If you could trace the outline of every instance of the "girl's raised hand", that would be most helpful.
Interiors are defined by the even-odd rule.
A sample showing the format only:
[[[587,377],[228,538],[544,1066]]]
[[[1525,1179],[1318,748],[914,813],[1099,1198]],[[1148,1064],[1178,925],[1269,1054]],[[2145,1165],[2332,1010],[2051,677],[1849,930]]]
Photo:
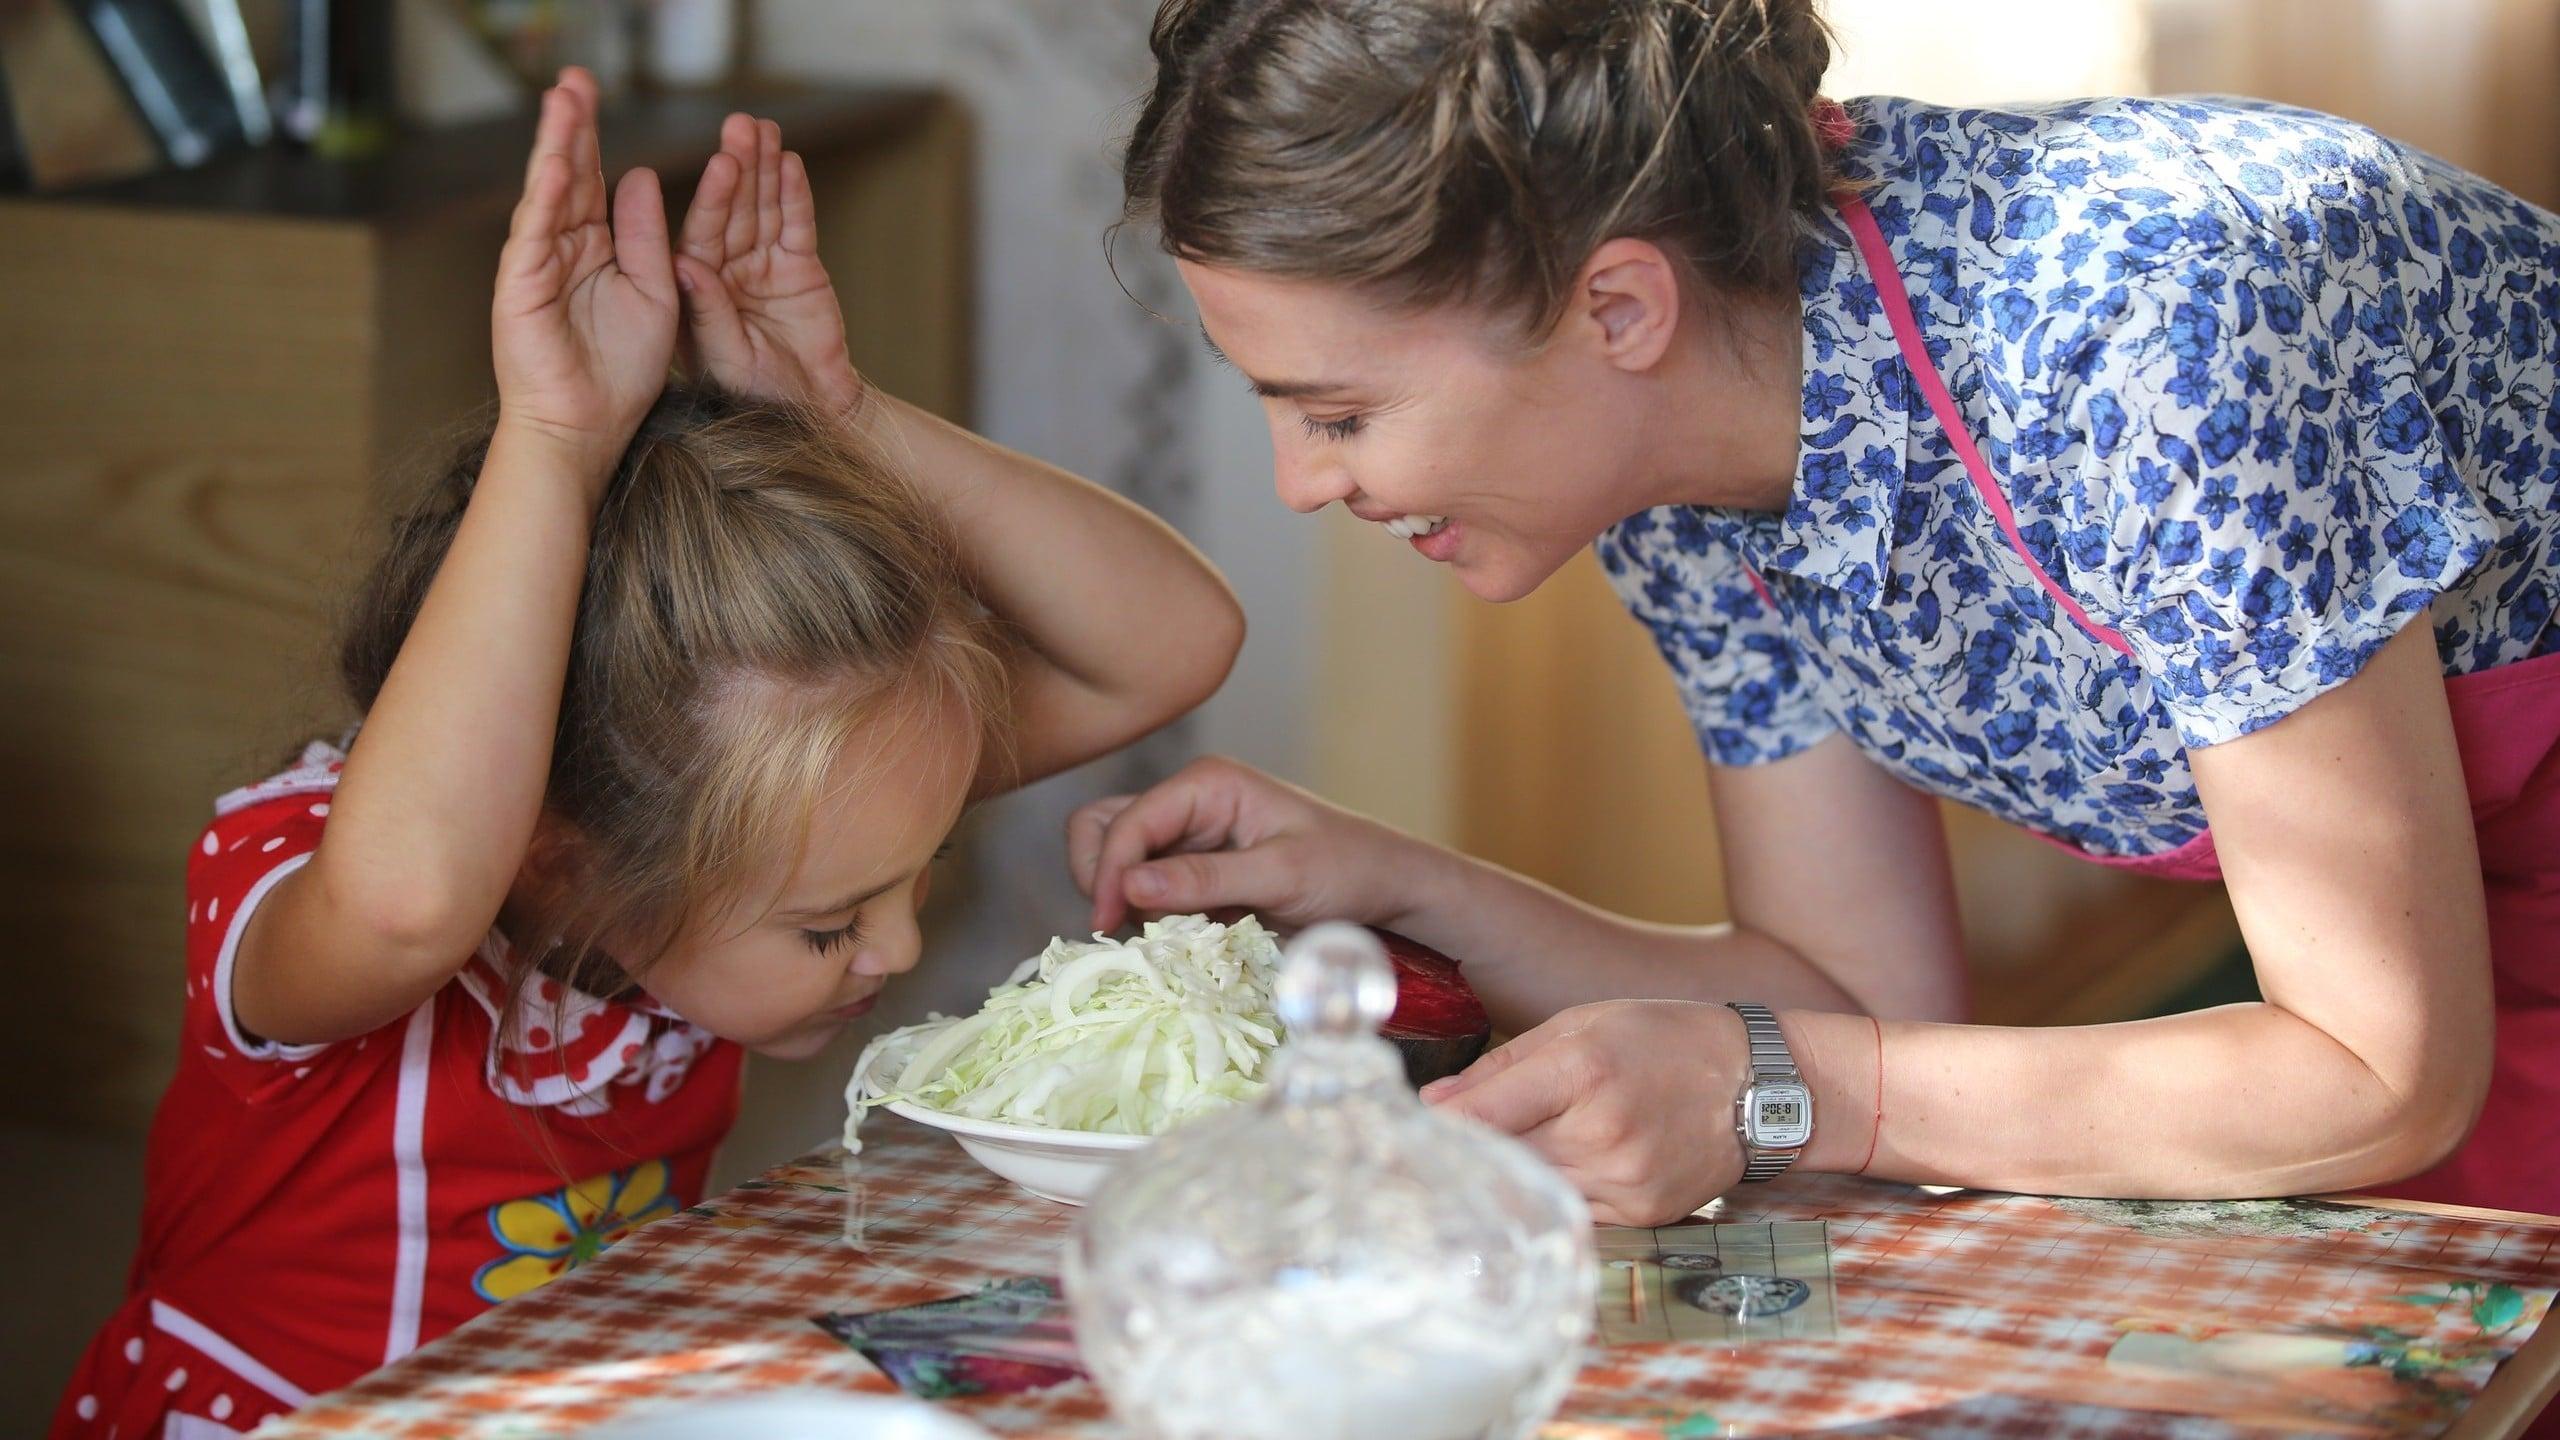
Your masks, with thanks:
[[[571,67],[544,96],[524,188],[499,265],[492,311],[494,351],[502,428],[511,424],[565,441],[607,474],[665,385],[676,337],[679,305],[658,178],[646,168],[629,171],[609,199],[600,161],[596,82],[586,71]]]
[[[726,390],[752,398],[812,403],[829,410],[848,408],[862,396],[862,382],[849,357],[843,320],[834,289],[816,251],[814,204],[803,159],[782,148],[778,123],[733,113],[722,125],[721,150],[708,163],[684,221],[675,260],[689,322],[687,344],[705,377]]]

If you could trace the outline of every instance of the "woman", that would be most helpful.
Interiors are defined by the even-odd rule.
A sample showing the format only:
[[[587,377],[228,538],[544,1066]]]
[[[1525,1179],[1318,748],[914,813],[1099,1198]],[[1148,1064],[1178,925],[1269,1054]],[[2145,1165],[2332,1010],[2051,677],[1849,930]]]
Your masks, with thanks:
[[[1705,930],[1638,924],[1392,832],[1224,761],[1078,813],[1069,842],[1097,920],[1223,904],[1385,923],[1464,958],[1501,1024],[1527,1032],[1430,1098],[1525,1137],[1582,1185],[1603,1220],[1651,1224],[1786,1165],[2039,1192],[2232,1197],[2367,1188],[2494,1207],[2560,1211],[2560,639],[2554,623],[2560,219],[2350,124],[2290,109],[2118,99],[2004,112],[1818,98],[1828,44],[1806,0],[1170,0],[1153,32],[1159,77],[1126,154],[1130,214],[1158,223],[1216,348],[1265,398],[1283,500],[1379,520],[1485,600],[1523,596],[1589,543],[1675,673],[1709,759],[1734,923]],[[2141,1023],[2037,1031],[1962,1025],[1960,936],[1933,796],[1981,806],[2100,863],[2228,883],[2265,1000]]]

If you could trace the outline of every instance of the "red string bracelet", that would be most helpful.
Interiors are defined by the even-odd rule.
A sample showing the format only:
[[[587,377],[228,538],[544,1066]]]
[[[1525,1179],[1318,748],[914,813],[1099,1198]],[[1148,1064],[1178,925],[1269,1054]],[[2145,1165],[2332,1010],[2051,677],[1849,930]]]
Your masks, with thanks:
[[[1873,1122],[1869,1150],[1856,1173],[1863,1176],[1872,1165],[1880,1139],[1883,1113],[1884,1078],[1883,1069],[1883,1051],[1880,1019],[1871,1015],[1870,1020],[1875,1032],[1876,1052],[1876,1091]]]

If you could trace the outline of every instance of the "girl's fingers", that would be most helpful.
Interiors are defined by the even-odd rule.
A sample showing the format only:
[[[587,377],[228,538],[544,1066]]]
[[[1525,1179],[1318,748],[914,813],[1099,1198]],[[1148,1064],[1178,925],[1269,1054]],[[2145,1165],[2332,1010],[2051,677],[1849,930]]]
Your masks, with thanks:
[[[673,303],[676,291],[662,191],[654,171],[643,167],[627,172],[615,193],[612,232],[616,262],[622,273],[646,294],[662,302]]]
[[[726,234],[730,220],[731,203],[740,182],[736,159],[724,150],[709,158],[683,223],[680,242],[683,252],[717,268],[727,255]]]
[[[797,152],[785,152],[782,164],[779,244],[783,250],[797,254],[814,254],[816,249],[816,227],[813,195],[803,159]]]
[[[740,340],[740,323],[733,298],[715,268],[690,255],[679,255],[673,258],[687,322],[686,331],[697,351],[714,355],[734,354]]]
[[[762,119],[758,124],[758,176],[756,222],[756,243],[759,248],[770,248],[778,243],[781,230],[782,196],[782,150],[778,123]]]
[[[755,230],[754,207],[755,202],[757,127],[752,117],[735,113],[726,118],[721,131],[722,153],[730,158],[737,177],[730,190],[725,217],[724,241],[728,258],[743,255],[752,248]]]
[[[570,218],[574,224],[604,220],[607,212],[608,186],[602,171],[596,113],[596,97],[591,76],[579,83],[586,73],[573,68],[563,71],[559,89],[569,102],[572,120],[569,132],[569,157],[574,183],[570,204]]]
[[[555,152],[536,155],[527,180],[526,190],[512,217],[508,241],[502,249],[499,270],[500,281],[521,280],[538,274],[553,258],[571,182],[567,159],[561,153]]]
[[[538,101],[537,126],[527,162],[525,184],[529,193],[541,163],[546,156],[556,155],[562,158],[565,167],[570,148],[575,106],[574,98],[555,87],[543,91]]]
[[[745,145],[739,155],[742,177],[731,230],[732,257],[752,251],[757,246],[758,214],[765,201],[763,192],[764,174],[761,162],[762,122],[750,118],[745,133]]]
[[[592,175],[601,183],[602,175],[598,121],[600,106],[600,89],[592,74],[581,67],[566,67],[560,74],[559,88],[575,99],[580,123],[576,151],[571,158],[582,175]]]

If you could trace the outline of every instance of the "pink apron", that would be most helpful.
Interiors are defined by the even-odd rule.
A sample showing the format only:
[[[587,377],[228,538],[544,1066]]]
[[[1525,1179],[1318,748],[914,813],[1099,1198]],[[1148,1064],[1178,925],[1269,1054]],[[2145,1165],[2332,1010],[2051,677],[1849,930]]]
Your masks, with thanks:
[[[2481,854],[2495,982],[2496,1042],[2491,1089],[2479,1122],[2465,1145],[2438,1167],[2384,1190],[2400,1197],[2538,1213],[2560,1213],[2560,653],[2447,679],[2446,688]],[[2133,652],[2122,636],[2097,623],[2049,577],[2023,543],[2009,501],[1998,486],[1928,353],[1886,241],[1863,200],[1845,194],[1836,200],[1871,274],[1905,363],[2011,548],[2060,608],[2091,636],[2125,655]],[[2136,857],[2095,856],[2053,836],[2041,837],[2087,860],[2166,878],[2211,881],[2221,874],[2209,831],[2168,853]]]

